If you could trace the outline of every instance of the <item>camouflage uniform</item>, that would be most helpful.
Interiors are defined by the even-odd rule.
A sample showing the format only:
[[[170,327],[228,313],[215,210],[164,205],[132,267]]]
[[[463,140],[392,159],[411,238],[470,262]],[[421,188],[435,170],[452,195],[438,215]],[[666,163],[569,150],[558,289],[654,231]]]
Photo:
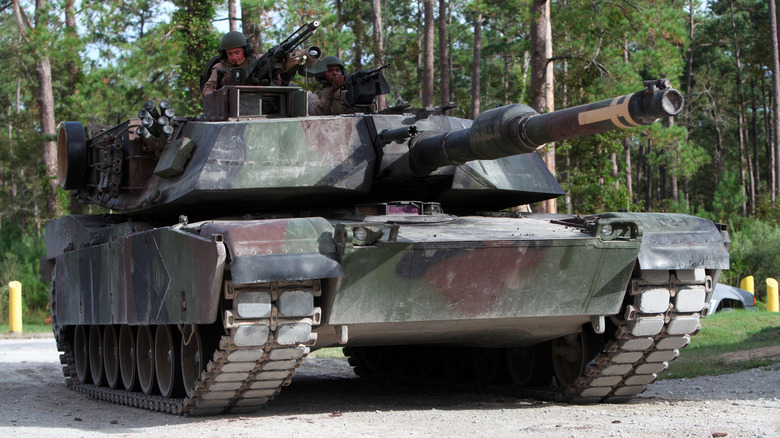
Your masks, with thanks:
[[[309,115],[333,115],[354,113],[353,109],[348,104],[346,98],[347,91],[343,89],[337,90],[332,98],[328,97],[330,89],[330,85],[324,85],[323,89],[315,93],[310,94],[309,99]]]
[[[212,92],[226,85],[230,85],[230,79],[227,75],[222,78],[222,83],[217,87],[217,72],[219,69],[232,68],[243,68],[248,67],[253,58],[246,58],[244,61],[236,65],[229,65],[226,60],[222,60],[213,67],[208,80],[204,86],[204,95],[206,94],[206,90],[211,90],[208,92]]]

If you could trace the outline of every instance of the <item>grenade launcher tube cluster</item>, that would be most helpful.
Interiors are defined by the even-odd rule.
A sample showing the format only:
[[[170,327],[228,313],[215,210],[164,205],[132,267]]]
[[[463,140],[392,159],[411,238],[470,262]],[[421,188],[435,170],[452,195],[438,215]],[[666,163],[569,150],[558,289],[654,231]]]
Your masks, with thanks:
[[[420,135],[414,138],[409,153],[409,165],[414,175],[423,176],[429,174],[441,167],[451,165],[460,165],[473,160],[487,160],[534,152],[545,144],[635,126],[652,124],[661,118],[677,115],[682,110],[683,98],[679,91],[669,87],[668,82],[659,80],[658,84],[633,94],[543,114],[539,114],[527,105],[515,104],[489,110],[479,116],[470,128],[433,135]]]

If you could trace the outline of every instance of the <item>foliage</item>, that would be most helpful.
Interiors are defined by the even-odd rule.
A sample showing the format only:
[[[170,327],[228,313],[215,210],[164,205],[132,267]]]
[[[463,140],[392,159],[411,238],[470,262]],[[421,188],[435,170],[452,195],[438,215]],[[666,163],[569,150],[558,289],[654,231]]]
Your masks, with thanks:
[[[731,245],[730,252],[731,269],[723,273],[720,281],[738,287],[742,278],[751,275],[755,277],[756,299],[766,301],[766,286],[765,279],[770,278],[780,279],[780,252],[776,251],[780,243],[780,226],[759,220],[745,220],[739,228],[730,230]]]
[[[23,319],[28,321],[30,316],[34,316],[33,322],[41,323],[41,310],[47,310],[49,302],[49,285],[39,281],[38,266],[40,257],[45,256],[45,245],[42,237],[35,237],[36,233],[31,228],[23,231],[16,225],[8,221],[4,221],[0,227],[0,322],[7,322],[8,312],[9,281],[19,281],[22,285],[23,309]]]
[[[201,106],[200,99],[200,75],[207,62],[214,56],[215,49],[219,44],[219,37],[213,30],[211,22],[215,12],[214,3],[191,0],[175,0],[174,2],[178,8],[173,15],[173,30],[175,35],[172,46],[177,48],[180,54],[177,69],[179,73],[176,83],[179,93],[176,100],[182,99],[181,105],[186,114],[193,114],[198,112]]]

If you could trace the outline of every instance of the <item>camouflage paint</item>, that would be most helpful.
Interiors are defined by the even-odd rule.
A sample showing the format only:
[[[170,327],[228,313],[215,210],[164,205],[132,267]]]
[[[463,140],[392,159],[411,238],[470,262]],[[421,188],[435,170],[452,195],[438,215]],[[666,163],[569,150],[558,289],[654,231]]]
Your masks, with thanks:
[[[204,225],[201,232],[212,234],[218,233],[224,236],[231,260],[231,282],[236,285],[254,284],[288,280],[309,280],[342,276],[343,272],[337,261],[336,249],[333,240],[333,229],[327,221],[321,218],[297,218],[295,219],[282,219],[235,221],[216,221]]]
[[[642,223],[644,235],[638,260],[642,269],[664,270],[705,268],[710,269],[729,269],[729,256],[728,249],[730,242],[728,234],[709,220],[689,215],[668,213],[608,213],[597,216],[604,218],[614,218],[634,220]]]
[[[115,323],[144,324],[160,322],[171,323],[209,323],[216,320],[217,305],[220,294],[226,253],[220,236],[206,238],[169,227],[127,234],[105,243],[89,244],[91,240],[75,242],[77,248],[55,256],[55,285],[56,315],[59,324],[104,324]],[[60,218],[53,221],[65,221],[70,218]]]
[[[194,144],[191,156],[180,173],[173,172],[164,177],[152,173],[156,165],[155,156],[150,152],[136,153],[137,158],[127,161],[122,171],[132,178],[133,187],[120,187],[116,197],[95,197],[90,184],[78,188],[86,201],[120,212],[166,215],[172,219],[181,214],[194,215],[203,210],[212,210],[210,214],[238,205],[252,205],[249,211],[277,210],[312,195],[332,204],[344,202],[345,197],[361,196],[375,189],[388,201],[407,198],[400,180],[392,172],[376,175],[376,169],[384,170],[396,160],[403,160],[409,146],[404,142],[381,146],[376,143],[377,131],[407,126],[412,123],[425,132],[438,132],[470,126],[471,121],[436,115],[418,121],[404,115],[345,115],[332,117],[262,118],[222,122],[189,120],[170,138],[171,142],[187,139]],[[490,200],[494,209],[564,193],[539,158],[514,156],[457,169],[457,177],[449,184],[435,184],[436,192],[427,196],[440,197],[445,203],[477,206],[480,201]],[[130,129],[94,137],[86,143],[89,150],[119,142],[135,146],[131,150],[140,150],[140,140]],[[491,197],[482,196],[489,190]],[[141,180],[136,175],[148,175]]]
[[[386,236],[374,245],[362,246],[345,245],[342,264],[346,273],[339,289],[332,297],[332,306],[326,322],[332,324],[427,321],[490,318],[520,318],[537,316],[592,315],[615,314],[618,310],[639,250],[640,240],[605,241],[570,228],[537,220],[466,217],[449,224],[400,225],[397,241],[389,241]]]

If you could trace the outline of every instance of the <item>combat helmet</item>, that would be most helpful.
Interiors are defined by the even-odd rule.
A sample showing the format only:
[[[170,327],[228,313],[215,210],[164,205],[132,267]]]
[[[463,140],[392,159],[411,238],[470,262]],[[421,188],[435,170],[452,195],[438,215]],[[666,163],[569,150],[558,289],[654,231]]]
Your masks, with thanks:
[[[327,70],[328,66],[333,65],[337,65],[341,68],[342,74],[346,76],[346,69],[343,62],[339,57],[335,56],[326,56],[315,63],[308,71],[308,76],[313,76],[319,81],[324,83],[325,80],[324,75]]]
[[[250,43],[244,35],[244,34],[238,31],[230,31],[223,36],[220,43],[219,50],[220,56],[227,59],[226,50],[240,47],[244,48],[244,55],[248,58],[253,55],[253,49]]]

